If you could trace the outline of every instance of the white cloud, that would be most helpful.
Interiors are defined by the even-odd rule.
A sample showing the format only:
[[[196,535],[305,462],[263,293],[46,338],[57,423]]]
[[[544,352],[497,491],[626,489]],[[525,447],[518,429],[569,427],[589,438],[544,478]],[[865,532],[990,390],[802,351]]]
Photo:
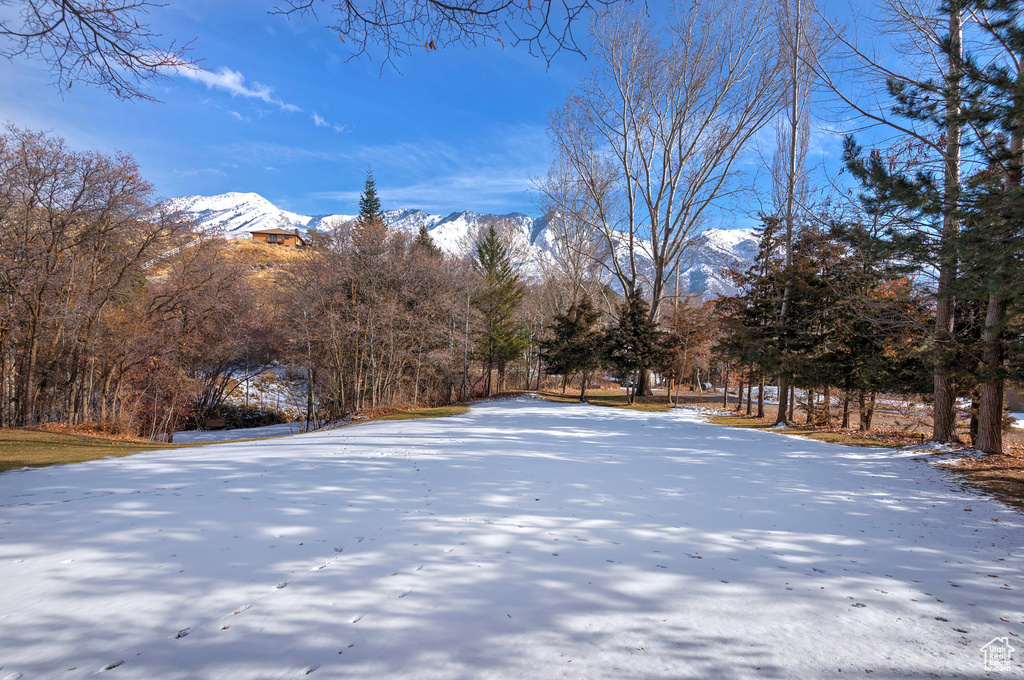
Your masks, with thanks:
[[[328,127],[330,124],[323,118],[315,112],[313,112],[312,117],[314,122],[317,127]]]
[[[208,89],[219,89],[230,93],[233,97],[238,96],[257,99],[277,106],[286,111],[301,112],[301,108],[292,104],[286,103],[274,94],[273,88],[254,81],[250,84],[246,84],[246,79],[242,73],[223,66],[216,71],[211,71],[179,67],[176,71],[178,75],[205,84]]]

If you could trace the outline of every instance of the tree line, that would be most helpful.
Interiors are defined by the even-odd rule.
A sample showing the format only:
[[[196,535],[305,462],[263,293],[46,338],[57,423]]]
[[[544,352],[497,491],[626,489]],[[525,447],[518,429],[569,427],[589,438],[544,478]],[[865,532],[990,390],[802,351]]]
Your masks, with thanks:
[[[844,394],[844,424],[849,421],[849,399],[858,402],[864,426],[870,426],[873,400],[881,392],[922,395],[932,404],[934,442],[959,443],[957,404],[969,403],[970,441],[985,452],[1002,452],[1004,385],[1021,381],[1022,161],[1024,150],[1023,4],[1017,0],[958,0],[930,3],[891,1],[863,20],[872,30],[840,25],[810,0],[789,0],[771,5],[698,3],[658,24],[623,7],[610,10],[593,24],[594,60],[583,81],[551,117],[549,127],[558,157],[539,185],[548,211],[562,222],[554,231],[570,282],[579,278],[579,256],[629,297],[637,286],[646,286],[649,320],[666,329],[672,323],[662,313],[672,270],[714,213],[746,196],[760,217],[760,250],[751,269],[732,273],[740,293],[718,303],[714,326],[716,357],[751,382],[775,384],[779,396],[778,423],[792,419],[794,386],[809,393],[810,412],[824,392],[823,411],[807,417],[830,421],[833,389]],[[844,142],[841,174],[808,168],[814,113],[881,130],[866,150],[852,134]],[[774,131],[774,154],[758,147],[768,182],[752,188],[736,167],[752,156],[760,131]],[[876,58],[869,41],[884,36],[894,44],[891,58]]]
[[[370,176],[356,222],[313,237],[315,246],[270,282],[239,274],[244,267],[222,242],[196,236],[174,215],[161,215],[131,158],[75,152],[53,137],[9,128],[3,142],[3,314],[0,335],[4,425],[56,420],[121,419],[151,433],[210,411],[244,375],[283,361],[304,373],[308,420],[407,403],[434,405],[511,388],[536,387],[547,374],[579,378],[583,397],[590,377],[604,368],[630,384],[630,399],[648,395],[650,373],[699,385],[712,369],[739,375],[746,386],[777,386],[779,423],[793,418],[792,390],[807,392],[808,419],[831,421],[832,391],[842,395],[845,425],[854,401],[867,428],[878,393],[924,394],[934,409],[933,441],[958,442],[957,404],[970,403],[970,437],[984,452],[1002,451],[1003,388],[1021,377],[1022,156],[1024,152],[1024,86],[1020,0],[959,0],[938,4],[887,2],[882,29],[901,43],[895,57],[881,63],[809,0],[765,4],[698,2],[658,24],[624,6],[606,11],[592,23],[593,58],[582,82],[550,117],[549,128],[557,158],[536,187],[555,242],[539,281],[526,281],[508,229],[498,223],[485,230],[464,259],[439,253],[425,229],[413,238],[385,226]],[[739,292],[710,305],[670,292],[697,233],[736,204],[759,205],[759,252],[750,268],[730,273]],[[841,178],[809,169],[813,112],[823,99],[891,133],[865,149],[853,135],[844,140]],[[765,131],[774,131],[775,151],[763,157],[769,187],[751,187],[741,171]]]

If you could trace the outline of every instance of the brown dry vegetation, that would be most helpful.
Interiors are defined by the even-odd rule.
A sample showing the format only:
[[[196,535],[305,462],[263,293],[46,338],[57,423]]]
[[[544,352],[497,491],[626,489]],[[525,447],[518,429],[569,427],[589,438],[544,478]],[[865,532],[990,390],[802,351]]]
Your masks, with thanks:
[[[60,431],[56,428],[23,427],[0,429],[0,472],[28,467],[40,467],[89,461],[111,456],[120,457],[151,450],[175,448],[175,445],[132,439],[122,435],[116,437],[106,436],[88,436],[70,431]]]
[[[90,461],[110,456],[121,457],[145,451],[208,445],[204,443],[170,444],[143,439],[109,424],[95,423],[71,424],[52,424],[0,429],[0,472],[30,467],[41,467]],[[444,417],[465,414],[470,408],[465,405],[452,405],[436,408],[382,408],[372,412],[359,414],[351,423],[355,424],[379,420],[401,420]]]

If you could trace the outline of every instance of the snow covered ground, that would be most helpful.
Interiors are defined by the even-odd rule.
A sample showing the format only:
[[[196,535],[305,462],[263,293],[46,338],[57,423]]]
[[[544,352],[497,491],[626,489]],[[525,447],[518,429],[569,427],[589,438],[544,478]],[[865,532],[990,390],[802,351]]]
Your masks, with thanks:
[[[1009,415],[1016,419],[1016,422],[1012,425],[1015,427],[1024,427],[1024,413],[1018,412],[1014,412]]]
[[[201,430],[179,431],[174,433],[173,438],[174,443],[179,444],[217,442],[230,441],[242,439],[283,436],[300,433],[304,426],[304,422],[294,422],[257,427],[220,430]]]
[[[987,677],[980,649],[995,637],[1008,637],[1015,659],[1003,678],[1022,673],[1024,523],[1015,511],[958,486],[949,474],[899,452],[853,448],[703,423],[696,412],[647,413],[525,399],[477,405],[466,415],[441,419],[384,422],[272,440],[220,444],[0,474],[0,678],[71,678],[89,676],[142,679],[287,678],[740,678],[893,677]]]

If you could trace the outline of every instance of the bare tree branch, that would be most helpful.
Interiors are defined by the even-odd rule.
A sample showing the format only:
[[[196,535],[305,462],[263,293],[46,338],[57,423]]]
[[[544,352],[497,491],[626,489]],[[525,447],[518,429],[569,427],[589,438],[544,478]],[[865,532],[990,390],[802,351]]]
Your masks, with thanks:
[[[0,33],[8,42],[0,44],[0,56],[38,58],[48,65],[55,85],[62,90],[70,89],[75,82],[101,87],[121,99],[155,100],[145,89],[146,82],[172,74],[177,68],[197,68],[185,55],[190,45],[176,47],[174,42],[165,43],[160,35],[152,31],[145,19],[151,10],[164,7],[148,0],[95,0],[87,4],[79,0],[0,0],[0,7],[17,8],[12,17],[0,22]]]
[[[342,42],[350,44],[353,57],[368,56],[377,49],[383,52],[382,63],[393,63],[396,58],[407,56],[421,49],[429,52],[454,45],[473,46],[491,41],[510,46],[525,45],[531,54],[541,57],[548,63],[562,50],[582,53],[573,32],[574,24],[591,13],[605,8],[620,0],[421,0],[411,0],[399,3],[389,0],[280,0],[274,12],[287,16],[310,16],[337,33]]]

